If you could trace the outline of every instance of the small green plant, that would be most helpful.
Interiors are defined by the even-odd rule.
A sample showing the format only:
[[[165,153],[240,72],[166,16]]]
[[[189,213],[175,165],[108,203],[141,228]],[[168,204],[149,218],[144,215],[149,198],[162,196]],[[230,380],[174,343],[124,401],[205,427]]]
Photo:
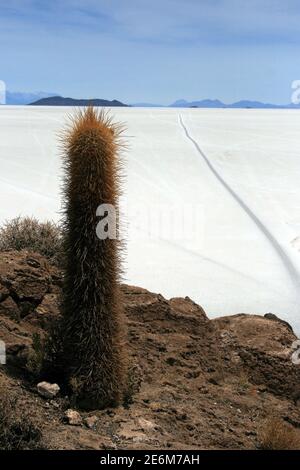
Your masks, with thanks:
[[[62,318],[59,316],[51,321],[47,326],[46,337],[45,336],[44,349],[45,354],[44,357],[42,371],[42,378],[45,379],[63,384],[64,380],[64,367],[63,348],[64,335],[62,322]]]
[[[39,222],[37,219],[28,217],[23,218],[17,217],[5,223],[3,227],[0,228],[0,251],[13,250],[19,251],[24,249],[42,254],[44,256],[54,263],[59,264],[61,259],[62,237],[60,227],[52,222]]]
[[[61,383],[63,383],[64,377],[63,354],[63,339],[62,322],[61,317],[54,319],[48,324],[44,335],[42,337],[39,333],[34,333],[32,339],[32,346],[27,357],[26,368],[33,377],[35,379],[41,379]]]

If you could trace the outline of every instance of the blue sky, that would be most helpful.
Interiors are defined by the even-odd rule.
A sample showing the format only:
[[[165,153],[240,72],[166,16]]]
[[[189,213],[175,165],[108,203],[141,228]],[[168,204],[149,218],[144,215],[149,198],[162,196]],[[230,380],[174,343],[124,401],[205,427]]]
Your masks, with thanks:
[[[228,103],[245,98],[277,103],[286,103],[290,101],[292,80],[300,79],[300,0],[48,0],[0,0],[0,79],[5,81],[8,89],[15,91],[44,91],[55,92],[65,96],[116,99],[129,103],[144,101],[168,104],[181,97],[189,100],[207,98],[218,98]]]

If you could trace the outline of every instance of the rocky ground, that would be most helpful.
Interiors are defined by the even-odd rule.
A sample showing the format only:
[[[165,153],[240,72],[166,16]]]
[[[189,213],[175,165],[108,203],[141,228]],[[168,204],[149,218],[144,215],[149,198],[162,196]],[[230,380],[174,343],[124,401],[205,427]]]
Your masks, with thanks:
[[[88,413],[79,411],[79,415],[66,416],[66,410],[71,407],[69,399],[60,394],[51,399],[44,398],[39,393],[27,362],[32,353],[32,340],[36,332],[42,337],[48,324],[59,315],[59,299],[61,288],[61,272],[44,258],[34,253],[9,251],[0,254],[0,339],[7,344],[7,364],[0,367],[0,383],[1,395],[16,396],[20,415],[26,411],[37,424],[42,433],[42,446],[51,449],[254,449],[259,447],[259,430],[265,418],[274,415],[287,422],[296,429],[300,427],[300,407],[297,401],[300,381],[300,367],[291,362],[291,345],[296,338],[289,326],[275,318],[243,314],[209,320],[202,308],[188,298],[174,298],[168,301],[161,296],[137,287],[123,286],[128,329],[128,339],[133,387],[132,402],[123,407]]]

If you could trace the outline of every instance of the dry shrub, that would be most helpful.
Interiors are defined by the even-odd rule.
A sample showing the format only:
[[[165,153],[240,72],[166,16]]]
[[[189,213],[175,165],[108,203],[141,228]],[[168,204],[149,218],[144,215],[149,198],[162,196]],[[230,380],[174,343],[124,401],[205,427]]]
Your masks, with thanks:
[[[45,342],[38,333],[34,333],[33,336],[32,347],[28,354],[26,366],[27,370],[35,377],[39,377],[43,368],[46,353],[45,348]]]
[[[51,261],[58,265],[61,257],[62,241],[62,235],[61,228],[54,223],[49,221],[45,222],[39,222],[37,219],[29,217],[17,217],[5,223],[3,227],[0,228],[0,251],[13,250],[19,251],[25,249],[39,253],[46,257]]]
[[[259,430],[258,435],[259,445],[260,449],[265,450],[300,450],[300,432],[289,424],[282,420],[276,417],[271,417],[266,419]]]
[[[243,394],[244,394],[248,391],[249,391],[251,384],[249,380],[249,378],[246,372],[242,371],[238,374],[237,379],[237,383],[238,393]]]
[[[60,383],[62,386],[64,381],[63,352],[63,342],[64,334],[62,330],[61,316],[52,320],[48,325],[43,335],[36,333],[33,334],[32,341],[32,346],[28,353],[27,357],[26,368],[30,375],[29,377],[36,382],[45,380],[54,383]]]
[[[19,450],[42,449],[41,439],[42,434],[38,426],[33,421],[29,414],[16,396],[13,396],[3,389],[0,389],[0,450]]]
[[[143,373],[141,367],[136,363],[129,365],[128,368],[127,381],[127,385],[125,389],[124,400],[124,406],[128,407],[134,402],[134,398],[139,392],[140,391],[143,380]]]

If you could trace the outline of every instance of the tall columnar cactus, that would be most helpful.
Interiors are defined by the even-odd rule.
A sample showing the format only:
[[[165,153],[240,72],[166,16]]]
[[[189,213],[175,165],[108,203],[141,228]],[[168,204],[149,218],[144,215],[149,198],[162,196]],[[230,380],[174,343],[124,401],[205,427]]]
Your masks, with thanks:
[[[120,252],[119,240],[110,238],[99,239],[95,231],[100,218],[96,213],[100,204],[112,204],[117,210],[120,187],[120,166],[118,157],[120,128],[113,124],[105,112],[90,107],[76,114],[69,127],[62,136],[64,149],[65,177],[64,193],[65,199],[65,247],[66,259],[63,298],[63,358],[67,378],[75,389],[79,404],[90,409],[117,405],[122,399],[125,381],[124,334],[124,322],[120,289]]]

